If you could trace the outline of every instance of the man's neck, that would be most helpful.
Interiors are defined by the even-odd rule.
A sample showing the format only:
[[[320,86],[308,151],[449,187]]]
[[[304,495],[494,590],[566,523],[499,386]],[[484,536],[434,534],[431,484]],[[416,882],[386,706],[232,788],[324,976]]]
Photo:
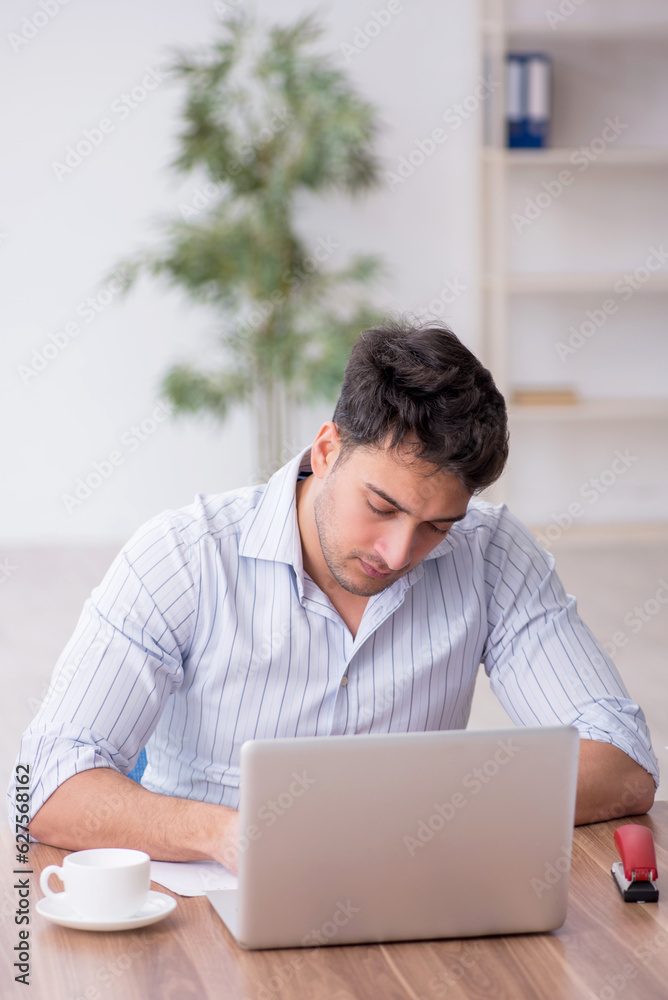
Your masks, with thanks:
[[[345,590],[332,575],[323,556],[315,519],[312,490],[315,478],[311,476],[296,483],[296,501],[298,524],[301,541],[303,569],[328,598],[347,626],[354,638],[369,598],[352,594]]]

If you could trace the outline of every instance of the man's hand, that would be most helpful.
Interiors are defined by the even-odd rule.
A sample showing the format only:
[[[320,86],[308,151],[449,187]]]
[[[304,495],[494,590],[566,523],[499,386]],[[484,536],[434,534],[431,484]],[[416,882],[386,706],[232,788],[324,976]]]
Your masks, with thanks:
[[[602,821],[629,815],[638,815],[647,812],[654,802],[655,789],[654,780],[648,772],[624,752],[611,744],[582,738],[580,742],[580,751],[575,819],[576,825]]]
[[[30,824],[30,832],[38,841],[58,847],[75,850],[99,847],[125,847],[146,851],[154,860],[181,861],[215,859],[236,873],[238,814],[233,808],[150,792],[117,771],[107,768],[95,768],[78,773],[63,782],[36,813]]]

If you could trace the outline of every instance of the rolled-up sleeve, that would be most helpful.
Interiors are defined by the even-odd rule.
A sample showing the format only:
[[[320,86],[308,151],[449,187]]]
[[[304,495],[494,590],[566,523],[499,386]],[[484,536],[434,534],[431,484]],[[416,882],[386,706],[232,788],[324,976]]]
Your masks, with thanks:
[[[187,545],[176,526],[163,515],[141,528],[117,556],[99,587],[95,589],[85,605],[76,629],[56,664],[46,697],[20,744],[18,763],[30,766],[30,814],[31,819],[60,784],[77,773],[92,768],[113,768],[126,775],[133,768],[138,756],[153,731],[171,693],[183,682],[183,661],[192,638],[198,607],[197,545]],[[13,782],[8,793],[10,817],[14,821]]]
[[[631,699],[613,662],[578,615],[576,599],[566,594],[554,568],[554,558],[537,544],[530,533],[505,510],[484,554],[489,630],[483,660],[492,688],[512,719],[520,725],[566,724],[576,726],[582,738],[611,743],[625,752],[659,781],[658,763],[651,747],[650,735],[642,709]]]

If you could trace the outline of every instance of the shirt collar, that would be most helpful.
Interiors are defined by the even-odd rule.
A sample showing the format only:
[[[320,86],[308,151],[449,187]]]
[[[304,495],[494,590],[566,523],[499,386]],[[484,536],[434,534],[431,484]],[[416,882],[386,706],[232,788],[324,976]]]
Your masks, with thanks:
[[[298,475],[301,470],[310,471],[310,444],[270,478],[251,517],[240,534],[239,551],[240,556],[286,563],[293,566],[299,577],[303,578],[302,550],[297,515],[295,489]]]

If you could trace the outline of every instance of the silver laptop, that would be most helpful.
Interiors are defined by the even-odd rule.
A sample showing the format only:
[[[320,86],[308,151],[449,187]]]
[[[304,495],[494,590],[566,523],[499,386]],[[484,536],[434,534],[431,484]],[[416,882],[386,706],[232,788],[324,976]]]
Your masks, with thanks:
[[[550,931],[565,921],[576,791],[579,736],[574,727],[548,727],[261,740],[246,742],[241,749],[240,848],[238,889],[206,892],[209,899],[242,948],[257,949],[460,937]]]

